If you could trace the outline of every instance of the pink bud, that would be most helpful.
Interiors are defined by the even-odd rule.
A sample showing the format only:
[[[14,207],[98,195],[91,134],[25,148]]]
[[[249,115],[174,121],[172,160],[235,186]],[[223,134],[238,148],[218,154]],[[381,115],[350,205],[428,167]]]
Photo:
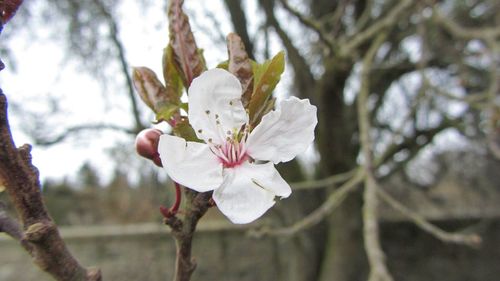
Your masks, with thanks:
[[[135,144],[137,153],[141,156],[148,159],[152,160],[157,166],[162,167],[161,160],[159,156],[158,149],[159,138],[162,134],[161,130],[155,129],[145,129],[137,135]]]

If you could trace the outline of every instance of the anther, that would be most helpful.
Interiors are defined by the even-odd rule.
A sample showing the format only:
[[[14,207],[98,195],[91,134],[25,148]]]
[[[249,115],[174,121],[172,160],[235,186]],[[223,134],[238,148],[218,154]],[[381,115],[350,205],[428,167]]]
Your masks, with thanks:
[[[210,110],[206,110],[205,112],[207,115],[210,114]]]
[[[199,129],[198,132],[199,133],[201,134],[202,133],[202,129]]]

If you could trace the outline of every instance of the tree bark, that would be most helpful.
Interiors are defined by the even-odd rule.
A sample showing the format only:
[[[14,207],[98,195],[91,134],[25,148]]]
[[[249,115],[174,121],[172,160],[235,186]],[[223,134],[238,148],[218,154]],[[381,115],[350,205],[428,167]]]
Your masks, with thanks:
[[[343,60],[336,58],[325,61],[325,72],[317,90],[319,127],[318,132],[318,147],[321,157],[321,174],[330,175],[348,171],[355,166],[358,145],[353,136],[356,129],[356,120],[351,117],[352,108],[344,102],[343,91],[347,80],[351,72],[353,63],[348,60]],[[326,239],[325,248],[321,265],[318,280],[325,281],[363,280],[366,275],[367,264],[363,246],[361,213],[362,199],[361,192],[353,192],[327,221]]]

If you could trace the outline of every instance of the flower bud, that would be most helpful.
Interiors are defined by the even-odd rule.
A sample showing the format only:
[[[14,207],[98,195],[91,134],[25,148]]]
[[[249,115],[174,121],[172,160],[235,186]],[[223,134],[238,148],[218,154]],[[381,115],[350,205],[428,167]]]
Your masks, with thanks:
[[[137,135],[135,144],[137,153],[141,156],[148,159],[152,160],[157,166],[162,167],[161,160],[159,156],[158,149],[158,145],[160,137],[163,133],[157,129],[145,129]]]

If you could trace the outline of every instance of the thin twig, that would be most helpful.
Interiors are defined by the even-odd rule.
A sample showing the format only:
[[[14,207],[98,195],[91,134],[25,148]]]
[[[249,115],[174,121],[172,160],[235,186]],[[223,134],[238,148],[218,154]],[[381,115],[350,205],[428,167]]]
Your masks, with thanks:
[[[27,241],[23,239],[23,231],[21,227],[17,221],[8,215],[5,209],[5,205],[0,201],[0,233],[2,232],[8,235],[19,242],[24,247],[26,251],[32,255],[33,249],[31,245]]]
[[[343,173],[333,175],[322,179],[299,182],[289,184],[294,191],[303,190],[312,190],[327,187],[331,187],[339,183],[344,182],[354,176],[356,169]]]
[[[496,27],[492,27],[470,28],[462,27],[452,19],[445,16],[441,13],[438,7],[434,6],[433,11],[433,17],[437,23],[441,24],[445,29],[453,35],[460,38],[465,39],[494,39],[500,36],[500,28]]]
[[[411,210],[398,201],[383,189],[381,188],[377,188],[377,195],[388,204],[393,208],[408,218],[417,226],[443,242],[461,244],[472,246],[478,246],[481,242],[481,237],[476,234],[467,234],[453,233],[447,232],[428,222],[424,217],[417,213]]]
[[[170,226],[176,243],[176,264],[175,268],[174,281],[189,281],[196,267],[196,262],[192,256],[192,242],[195,230],[199,220],[206,212],[210,206],[211,192],[198,193],[185,188],[185,197],[187,201],[183,210],[185,213],[182,219],[175,216],[165,219],[165,223]]]
[[[317,33],[320,39],[328,48],[330,52],[332,52],[334,47],[334,45],[333,41],[324,29],[322,28],[320,23],[314,20],[313,19],[302,14],[297,10],[295,8],[291,7],[287,0],[280,0],[281,4],[282,4],[283,8],[293,15],[305,26],[311,29]]]
[[[260,229],[249,230],[249,235],[256,237],[267,236],[292,236],[319,223],[327,216],[333,212],[335,208],[339,206],[347,196],[349,194],[355,190],[363,179],[365,175],[364,171],[358,169],[354,174],[351,179],[346,182],[335,191],[331,193],[325,202],[313,212],[294,224],[290,226],[279,228],[274,228],[272,229],[264,227]]]
[[[295,84],[297,89],[296,93],[299,98],[310,98],[312,103],[314,104],[314,96],[305,94],[310,91],[310,86],[314,84],[315,79],[310,67],[305,58],[300,52],[298,48],[294,45],[289,35],[281,26],[274,13],[274,1],[263,0],[259,0],[260,5],[266,14],[266,23],[273,28],[280,39],[286,50],[289,61],[291,64],[296,75]]]
[[[39,136],[35,136],[35,142],[37,145],[48,146],[61,142],[72,135],[84,131],[97,131],[110,130],[120,132],[131,135],[135,135],[139,132],[134,129],[131,129],[117,125],[113,124],[83,124],[81,125],[77,125],[72,127],[66,128],[64,132],[58,135],[51,137]]]
[[[340,45],[340,55],[347,55],[351,53],[355,49],[361,45],[375,36],[385,28],[394,24],[400,18],[401,14],[407,11],[409,6],[410,6],[415,2],[410,0],[402,0],[388,12],[388,14],[379,20],[363,31],[355,32],[352,38],[350,38],[344,43]]]
[[[105,18],[108,23],[108,26],[110,30],[108,34],[111,41],[116,49],[117,53],[117,57],[120,63],[121,71],[126,81],[127,93],[130,103],[135,124],[135,131],[138,132],[145,128],[141,120],[141,116],[137,101],[136,95],[134,89],[133,82],[130,73],[130,67],[126,58],[125,49],[124,45],[119,37],[119,29],[118,22],[110,11],[105,5],[102,1],[96,0],[92,0],[97,7],[102,16]]]

